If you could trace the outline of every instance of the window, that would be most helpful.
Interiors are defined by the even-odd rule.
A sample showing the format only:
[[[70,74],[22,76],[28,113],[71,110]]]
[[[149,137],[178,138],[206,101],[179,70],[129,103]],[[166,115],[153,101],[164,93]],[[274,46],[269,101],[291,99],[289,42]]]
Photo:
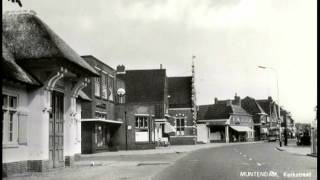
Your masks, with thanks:
[[[107,87],[108,79],[108,75],[104,74],[103,73],[102,80],[102,91],[101,95],[102,93],[102,98],[105,99],[107,99],[108,95],[107,97]]]
[[[177,135],[184,135],[185,123],[185,118],[176,118],[176,125]]]
[[[137,116],[136,119],[136,124],[135,122],[136,128],[141,129],[148,129],[148,122],[149,118],[146,116]]]
[[[13,144],[17,143],[18,135],[17,126],[18,122],[17,103],[17,98],[16,96],[2,95],[3,99],[3,107],[2,105],[3,113],[3,144]]]
[[[262,124],[266,123],[266,116],[260,116],[260,119]]]
[[[135,141],[138,142],[147,142],[151,141],[151,136],[150,136],[151,131],[149,131],[149,117],[147,116],[136,116],[136,120],[135,124],[136,128],[135,135]]]
[[[96,77],[95,80],[94,84],[95,82],[95,96],[100,97],[100,80],[101,78],[100,77]]]
[[[114,78],[110,76],[109,75],[108,82],[108,86],[107,87],[108,91],[107,89],[108,95],[108,100],[113,101],[114,99],[114,92],[113,94],[114,88]]]

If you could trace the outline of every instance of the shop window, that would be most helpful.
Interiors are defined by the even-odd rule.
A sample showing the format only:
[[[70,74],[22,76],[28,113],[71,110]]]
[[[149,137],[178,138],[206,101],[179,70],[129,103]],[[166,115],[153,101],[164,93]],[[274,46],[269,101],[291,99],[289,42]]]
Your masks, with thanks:
[[[184,135],[185,123],[185,118],[176,118],[176,129],[177,135],[183,136]]]
[[[150,136],[149,126],[148,120],[149,122],[149,117],[147,116],[136,116],[136,120],[135,124],[136,128],[135,135],[135,141],[138,142],[146,142],[150,141]]]

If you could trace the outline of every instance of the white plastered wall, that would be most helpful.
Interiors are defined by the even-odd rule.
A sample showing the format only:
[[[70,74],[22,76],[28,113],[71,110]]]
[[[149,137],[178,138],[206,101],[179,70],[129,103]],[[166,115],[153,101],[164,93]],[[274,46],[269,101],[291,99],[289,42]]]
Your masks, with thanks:
[[[209,128],[205,125],[207,124],[197,124],[197,142],[209,143],[209,138],[208,136],[209,132]]]
[[[27,125],[26,128],[27,144],[21,145],[17,144],[9,148],[3,147],[3,155],[2,153],[3,161],[1,162],[5,163],[30,160],[48,160],[48,148],[49,140],[48,136],[49,124],[49,115],[47,111],[43,111],[45,106],[44,99],[44,92],[43,88],[39,88],[31,91],[27,91],[25,87],[16,87],[7,85],[2,87],[3,92],[7,92],[18,96],[18,112],[23,112],[26,116]]]
[[[81,105],[78,101],[77,103],[75,97],[71,97],[71,87],[70,83],[65,83],[64,104],[64,109],[65,113],[64,118],[64,156],[72,156],[76,154],[80,154],[81,152]],[[74,101],[72,104],[72,98],[74,98],[73,101]]]

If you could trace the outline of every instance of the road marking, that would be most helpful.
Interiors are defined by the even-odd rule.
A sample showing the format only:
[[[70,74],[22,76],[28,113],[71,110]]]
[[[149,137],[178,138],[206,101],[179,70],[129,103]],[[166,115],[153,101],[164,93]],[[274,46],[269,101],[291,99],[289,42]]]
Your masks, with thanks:
[[[261,166],[263,164],[257,163],[258,166]]]
[[[248,156],[244,154],[243,157],[247,157]]]
[[[241,165],[244,165],[248,166],[250,164],[248,163],[241,163]]]
[[[242,155],[241,151],[240,154],[241,155]]]
[[[250,162],[252,159],[253,158],[249,158]]]

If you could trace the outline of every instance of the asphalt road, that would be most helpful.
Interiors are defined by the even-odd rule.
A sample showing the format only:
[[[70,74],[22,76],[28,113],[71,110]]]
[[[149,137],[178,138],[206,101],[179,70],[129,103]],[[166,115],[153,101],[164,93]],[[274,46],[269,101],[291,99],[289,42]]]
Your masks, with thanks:
[[[305,179],[317,179],[317,158],[301,155],[293,154],[275,149],[278,143],[259,143],[255,144],[239,145],[200,150],[193,152],[182,158],[153,177],[153,180],[223,180],[246,179],[294,179],[298,180]]]

